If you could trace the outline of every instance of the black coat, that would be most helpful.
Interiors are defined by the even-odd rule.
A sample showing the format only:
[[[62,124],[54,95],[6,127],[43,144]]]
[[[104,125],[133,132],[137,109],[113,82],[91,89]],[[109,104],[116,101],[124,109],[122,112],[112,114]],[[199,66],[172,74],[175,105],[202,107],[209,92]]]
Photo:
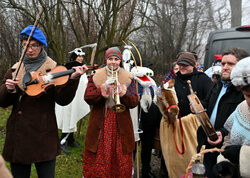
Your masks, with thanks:
[[[238,89],[232,85],[227,88],[226,93],[222,96],[218,105],[218,108],[214,128],[215,126],[215,130],[219,131],[222,133],[223,137],[228,134],[227,130],[223,128],[225,122],[232,112],[236,109],[237,105],[243,101],[244,99],[242,92],[236,90]],[[219,81],[213,85],[208,94],[208,95],[203,104],[207,111],[208,116],[210,117],[222,87],[222,83],[223,82]],[[206,173],[205,175],[209,177],[209,178],[214,176],[211,175],[212,171],[213,165],[215,165],[217,161],[218,152],[214,152],[213,153],[209,153],[205,154],[204,158],[204,162],[206,169]],[[206,149],[212,148],[216,147],[211,145],[207,142],[207,137],[204,131],[201,126],[200,126],[197,131],[197,139],[198,143],[197,152],[199,152],[202,145],[206,145]],[[215,146],[218,148],[222,147],[223,140],[222,143]]]
[[[236,109],[237,105],[243,101],[244,97],[241,91],[239,91],[232,85],[227,88],[226,93],[222,96],[218,105],[218,108],[214,127],[216,131],[221,131],[223,137],[228,134],[227,130],[223,128],[225,122],[232,112]],[[206,108],[207,109],[207,113],[209,117],[210,117],[212,113],[218,97],[220,93],[221,89],[223,85],[221,81],[219,81],[213,85],[203,103],[205,109]],[[198,147],[199,149],[201,145],[206,144],[207,144],[207,138],[201,126],[198,130],[197,134],[198,142]]]
[[[175,80],[175,85],[174,85],[179,103],[178,102],[178,106],[180,109],[180,113],[181,117],[185,116],[191,113],[190,107],[189,103],[190,103],[187,97],[190,93],[190,91],[189,87],[187,83],[187,80],[190,80],[194,93],[195,91],[197,96],[200,100],[204,100],[206,97],[208,93],[208,92],[212,85],[212,81],[211,80],[205,73],[201,72],[198,72],[195,68],[193,72],[189,74],[183,75],[179,72],[178,71]]]
[[[223,128],[225,122],[232,112],[236,109],[237,105],[243,101],[244,99],[244,97],[241,91],[238,91],[235,86],[232,85],[227,88],[226,93],[222,96],[218,105],[217,115],[216,116],[215,124],[214,126],[216,130]],[[204,106],[206,109],[207,107],[207,113],[210,118],[211,115],[213,110],[220,92],[222,87],[222,82],[217,82],[219,83],[214,84],[209,93],[205,101]]]

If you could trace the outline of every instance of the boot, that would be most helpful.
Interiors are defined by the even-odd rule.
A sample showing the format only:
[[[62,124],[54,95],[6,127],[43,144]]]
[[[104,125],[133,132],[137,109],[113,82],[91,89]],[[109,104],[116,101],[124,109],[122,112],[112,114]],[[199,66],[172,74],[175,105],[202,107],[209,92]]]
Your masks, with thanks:
[[[62,144],[64,145],[60,145],[62,151],[67,154],[70,154],[70,150],[67,149],[66,144]]]
[[[79,146],[76,142],[70,143],[68,141],[68,146],[76,148],[80,148],[80,144]]]

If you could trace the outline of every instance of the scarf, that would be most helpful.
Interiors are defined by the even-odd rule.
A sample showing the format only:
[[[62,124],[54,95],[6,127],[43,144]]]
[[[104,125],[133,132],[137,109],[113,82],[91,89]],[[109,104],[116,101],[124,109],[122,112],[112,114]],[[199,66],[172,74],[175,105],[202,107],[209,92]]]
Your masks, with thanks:
[[[229,117],[225,123],[224,126],[225,129],[230,132],[230,140],[232,145],[250,145],[250,134],[249,136],[250,130],[250,108],[247,103],[245,99],[243,102],[239,104],[235,110]]]
[[[26,83],[30,81],[31,80],[31,76],[30,72],[35,71],[44,63],[47,57],[47,54],[43,47],[40,52],[39,55],[35,58],[29,58],[27,54],[25,56],[23,61],[26,73],[25,74],[23,78],[23,84],[25,90],[26,87]]]

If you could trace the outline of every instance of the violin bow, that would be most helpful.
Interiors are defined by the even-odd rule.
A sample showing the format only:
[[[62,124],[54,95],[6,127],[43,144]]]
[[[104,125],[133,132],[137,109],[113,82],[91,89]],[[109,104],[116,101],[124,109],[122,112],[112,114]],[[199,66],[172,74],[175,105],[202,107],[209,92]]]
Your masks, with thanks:
[[[92,48],[91,58],[90,63],[91,66],[94,66],[94,58],[96,53],[97,43],[95,43]]]
[[[31,39],[33,36],[38,24],[39,20],[40,19],[43,12],[45,8],[45,6],[42,6],[38,15],[37,16],[31,32],[29,36],[26,44],[22,52],[21,56],[19,60],[20,61],[17,71],[15,75],[14,80],[15,81],[20,69],[21,65],[23,62],[24,57],[27,51],[28,47],[29,44]]]

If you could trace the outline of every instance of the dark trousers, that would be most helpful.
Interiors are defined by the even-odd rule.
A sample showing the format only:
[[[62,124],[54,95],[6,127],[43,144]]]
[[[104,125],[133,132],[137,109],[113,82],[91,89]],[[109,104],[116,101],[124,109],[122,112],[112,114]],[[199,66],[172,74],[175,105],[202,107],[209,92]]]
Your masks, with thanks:
[[[55,176],[55,166],[56,160],[50,160],[52,161],[47,161],[43,162],[35,163],[36,170],[37,172],[38,178],[54,178]],[[11,168],[11,171],[14,178],[29,178],[30,176],[31,168],[31,164],[24,164],[16,163],[12,163],[10,164]]]
[[[142,170],[142,174],[147,174],[151,169],[150,163],[151,161],[152,150],[154,142],[155,132],[156,134],[156,127],[155,129],[149,130],[144,130],[142,134],[140,135],[141,141],[141,152]]]
[[[67,143],[72,144],[75,142],[74,138],[74,134],[72,131],[72,134],[71,132],[66,140]],[[61,140],[65,137],[68,133],[62,133],[61,138]]]
[[[220,154],[216,152],[212,152],[214,153],[208,153],[204,155],[204,165],[206,170],[205,175],[209,178],[213,178],[213,174],[212,173],[213,167],[217,162],[217,156]]]
[[[209,178],[213,178],[214,177],[212,173],[213,167],[217,162],[217,158],[219,154],[218,152],[214,152],[210,153],[206,153],[204,156],[204,160],[203,164],[204,164],[206,170],[205,175],[206,176]],[[197,139],[198,143],[197,152],[199,153],[202,146],[202,145],[206,145],[206,149],[210,149],[216,147],[211,145],[207,142],[207,137],[202,127],[200,126],[197,131]],[[223,141],[222,142],[222,143],[216,146],[217,148],[221,148]]]

